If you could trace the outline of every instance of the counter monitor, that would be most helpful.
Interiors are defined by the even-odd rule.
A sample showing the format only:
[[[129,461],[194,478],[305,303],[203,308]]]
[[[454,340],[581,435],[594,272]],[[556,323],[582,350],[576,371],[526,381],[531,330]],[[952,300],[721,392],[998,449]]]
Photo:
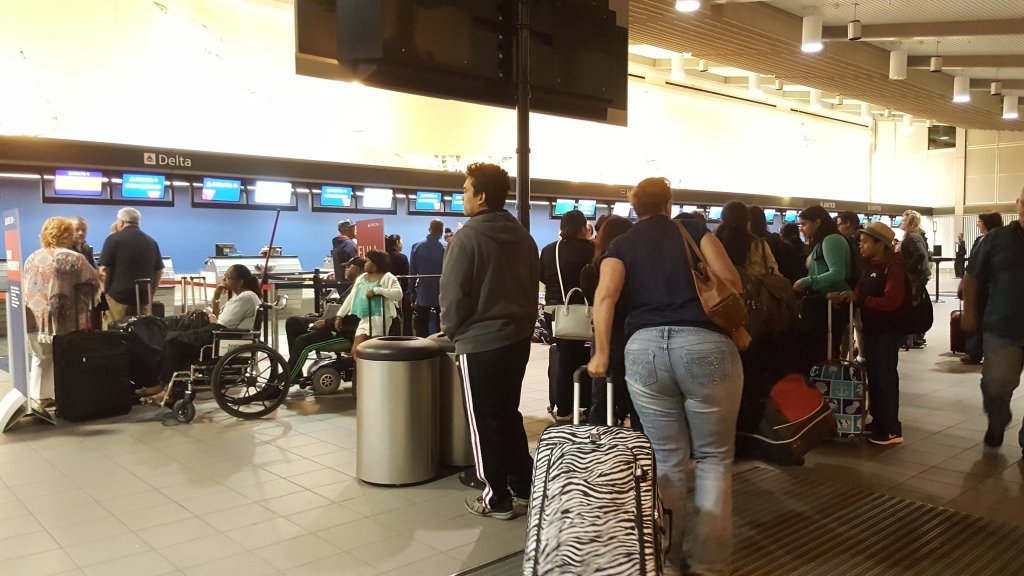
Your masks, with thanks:
[[[54,184],[54,195],[70,197],[103,197],[103,174],[98,172],[79,170],[56,170]]]
[[[394,193],[392,189],[382,188],[365,188],[361,197],[360,208],[366,209],[383,210],[392,210],[394,207]]]
[[[709,208],[708,217],[708,221],[720,221],[722,215],[723,207],[717,206],[713,206]]]
[[[629,218],[630,216],[631,206],[629,202],[616,202],[613,206],[612,210],[612,214],[618,216],[625,218]]]
[[[252,198],[252,203],[257,204],[288,205],[292,203],[292,186],[290,182],[268,181],[256,181],[254,194]]]
[[[798,211],[794,210],[787,210],[784,216],[783,221],[786,223],[796,223],[798,216]]]
[[[201,195],[201,200],[209,202],[231,202],[236,203],[240,201],[241,187],[241,182],[237,180],[233,180],[212,178],[204,178]]]
[[[126,199],[160,200],[164,200],[166,195],[166,178],[162,175],[130,174],[123,174],[120,193],[120,197]]]
[[[321,186],[321,193],[319,196],[319,203],[321,207],[353,208],[353,190],[351,187],[335,186],[325,186]]]
[[[431,212],[441,212],[444,210],[443,199],[443,193],[439,191],[417,191],[415,196],[414,207],[414,211]]]
[[[569,211],[575,209],[575,201],[570,199],[557,199],[555,202],[552,213],[553,217],[559,218]]]
[[[776,213],[776,209],[764,209],[765,217],[766,221],[770,224],[773,223]]]
[[[578,200],[578,209],[588,218],[592,218],[596,217],[596,212],[597,200]]]
[[[463,197],[464,197],[463,193],[453,193],[450,200],[449,205],[449,210],[450,212],[462,214],[464,209]]]

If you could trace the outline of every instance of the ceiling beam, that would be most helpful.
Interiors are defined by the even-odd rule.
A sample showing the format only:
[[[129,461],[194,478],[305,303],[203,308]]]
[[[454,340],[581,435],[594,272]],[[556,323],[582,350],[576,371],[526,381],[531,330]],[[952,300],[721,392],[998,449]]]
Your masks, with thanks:
[[[1024,35],[1024,19],[1006,19],[978,21],[888,24],[863,25],[862,41],[926,38]],[[823,29],[823,41],[848,41],[846,26],[828,26]]]
[[[985,55],[963,56],[947,56],[943,55],[943,68],[961,69],[974,68],[1024,68],[1024,55]],[[908,61],[908,68],[921,68],[926,69],[930,67],[930,56],[909,56]]]
[[[991,83],[996,80],[988,79],[978,79],[972,78],[970,84],[970,90],[990,91],[991,87]],[[1024,80],[1018,80],[999,80],[1003,86],[1003,90],[1024,90]]]

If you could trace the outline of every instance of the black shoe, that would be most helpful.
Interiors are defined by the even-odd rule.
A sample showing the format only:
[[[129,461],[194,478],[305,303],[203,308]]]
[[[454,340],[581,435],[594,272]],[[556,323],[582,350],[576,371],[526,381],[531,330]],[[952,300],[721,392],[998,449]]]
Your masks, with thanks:
[[[1004,430],[996,431],[990,428],[989,428],[984,437],[984,443],[987,447],[994,448],[998,448],[1003,444],[1004,436]]]

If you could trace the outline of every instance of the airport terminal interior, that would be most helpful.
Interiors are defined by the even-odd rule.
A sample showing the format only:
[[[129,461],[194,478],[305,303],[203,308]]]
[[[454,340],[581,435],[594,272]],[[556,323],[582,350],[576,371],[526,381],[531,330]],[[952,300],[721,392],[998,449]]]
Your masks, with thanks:
[[[396,0],[0,0],[0,299],[0,576],[323,575],[379,576],[666,575],[1024,575],[1024,396],[1021,391],[1024,180],[1024,0]],[[708,390],[737,384],[724,403],[740,421],[712,434],[691,411],[679,432],[666,434],[648,397],[666,377],[677,383],[680,414]],[[534,467],[521,479],[501,457],[502,485],[494,491],[491,455],[516,452],[516,400]],[[617,402],[633,394],[635,412],[615,405],[618,428],[602,426],[607,335]],[[680,350],[686,369],[657,364],[652,330],[667,343],[680,334],[703,334]],[[643,250],[655,225],[673,219],[684,236],[702,233],[691,251],[676,232]],[[853,336],[824,324],[849,325],[843,293],[857,301]],[[129,258],[146,258],[147,275],[124,276]],[[707,260],[706,276],[681,270],[695,254]],[[733,298],[708,303],[707,276]],[[644,306],[663,278],[686,279]],[[500,396],[525,364],[521,394]],[[750,272],[756,245],[769,250],[760,272]],[[624,308],[606,298],[621,273]],[[739,323],[712,305],[742,307]],[[504,210],[485,201],[508,188]],[[725,468],[728,490],[708,479]]]

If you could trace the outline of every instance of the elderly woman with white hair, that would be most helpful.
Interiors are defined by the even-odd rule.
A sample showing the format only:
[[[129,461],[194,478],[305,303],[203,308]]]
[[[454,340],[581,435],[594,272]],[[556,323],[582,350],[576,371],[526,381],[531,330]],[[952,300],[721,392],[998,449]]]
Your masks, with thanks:
[[[897,251],[902,253],[907,273],[912,280],[919,285],[926,286],[931,276],[930,261],[926,234],[921,225],[921,216],[919,212],[912,210],[907,210],[903,215],[903,220],[899,227],[904,233],[903,239],[897,246]],[[924,334],[908,335],[907,346],[917,348],[923,347],[926,342]]]
[[[85,326],[89,319],[77,317],[76,312],[88,311],[88,303],[75,305],[75,298],[89,299],[94,297],[98,278],[95,270],[85,258],[74,250],[76,233],[74,224],[66,218],[52,217],[44,222],[40,235],[41,249],[32,253],[25,262],[23,274],[28,340],[31,357],[29,396],[37,401],[45,408],[53,403],[54,394],[52,338]],[[81,284],[89,284],[90,290],[75,288]]]
[[[102,249],[99,264],[107,299],[108,310],[105,314],[105,326],[128,316],[145,313],[150,301],[162,278],[164,266],[158,244],[140,229],[141,215],[135,208],[122,208],[117,215],[119,231],[108,236]],[[136,310],[136,281],[140,279],[150,279],[149,290],[142,290],[139,296],[143,310]]]

